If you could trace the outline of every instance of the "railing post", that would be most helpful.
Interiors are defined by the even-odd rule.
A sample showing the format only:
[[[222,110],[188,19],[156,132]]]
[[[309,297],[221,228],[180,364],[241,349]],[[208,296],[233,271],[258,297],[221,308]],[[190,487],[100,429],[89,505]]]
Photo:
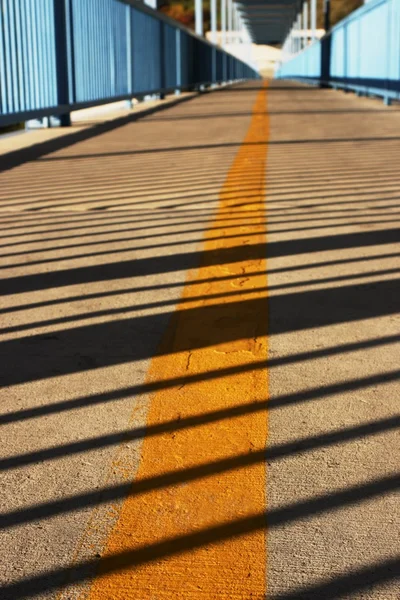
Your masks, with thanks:
[[[68,62],[67,16],[65,0],[54,0],[55,43],[56,57],[57,87],[58,106],[67,105],[70,103],[69,92]],[[58,116],[61,126],[71,126],[71,121],[70,111]]]
[[[226,4],[226,0],[221,0],[221,45],[223,50],[226,51],[226,15],[227,17],[226,11],[227,7]],[[227,57],[225,51],[222,58],[222,79],[224,83],[227,79]]]
[[[331,46],[332,40],[330,32],[330,0],[324,0],[324,17],[325,35],[321,41],[321,81],[320,83],[321,87],[329,87],[331,66]]]
[[[321,41],[321,76],[320,87],[329,87],[329,84],[331,76],[331,44],[332,40],[331,35],[330,33],[324,36]]]
[[[165,39],[164,22],[160,19],[160,86],[161,90],[165,90],[166,84],[166,76],[165,53]],[[165,100],[165,93],[160,91],[160,100]]]
[[[217,0],[211,0],[210,6],[211,16],[211,40],[214,45],[218,44],[217,43]],[[212,50],[212,83],[214,84],[217,78],[216,73],[216,49],[215,46]]]
[[[132,97],[126,101],[127,108],[132,109],[134,106],[132,98],[133,96],[133,84],[132,57],[132,30],[131,11],[131,7],[127,4],[125,9],[126,13],[126,34],[127,44],[126,48],[127,72],[127,91]]]
[[[330,0],[324,0],[324,24],[325,32],[328,33],[330,29]]]
[[[182,59],[181,36],[181,31],[178,27],[175,32],[176,48],[176,88],[175,93],[180,95],[182,84]]]

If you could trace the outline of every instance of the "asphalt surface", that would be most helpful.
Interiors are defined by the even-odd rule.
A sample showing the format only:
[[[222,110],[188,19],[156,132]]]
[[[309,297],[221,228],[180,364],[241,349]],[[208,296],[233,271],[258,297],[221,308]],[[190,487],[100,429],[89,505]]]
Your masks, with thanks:
[[[251,556],[253,565],[263,565],[266,580],[252,592],[240,587],[225,598],[318,599],[341,598],[392,600],[400,599],[399,564],[399,328],[399,191],[400,115],[398,109],[338,92],[273,82],[267,90],[268,141],[243,143],[257,116],[259,82],[203,95],[135,122],[117,123],[64,149],[57,136],[57,149],[0,173],[1,267],[0,295],[1,473],[1,520],[0,569],[3,600],[22,598],[128,598],[127,592],[93,591],[90,582],[123,511],[131,484],[143,464],[143,440],[155,391],[172,389],[164,403],[177,401],[174,390],[188,382],[172,369],[161,384],[149,376],[157,360],[172,356],[171,346],[160,345],[185,297],[193,272],[218,264],[218,277],[232,278],[232,302],[237,280],[227,268],[234,260],[235,236],[242,235],[249,211],[260,193],[251,156],[238,184],[237,216],[229,214],[217,252],[203,242],[221,205],[221,194],[236,156],[246,144],[265,153],[265,244],[246,230],[246,261],[266,260],[267,289],[260,289],[245,306],[257,314],[269,350],[257,368],[268,375],[262,414],[267,424],[265,469],[257,481],[266,491],[265,516],[252,524],[254,532],[261,529],[266,543]],[[202,334],[190,339],[176,335],[176,353],[223,343],[225,353],[242,335],[228,328],[216,339],[204,312],[193,309],[193,319],[205,324]],[[203,591],[179,589],[179,597],[223,598],[211,577]],[[137,599],[178,597],[178,592],[161,588],[134,592]],[[176,579],[181,586],[190,579],[197,553],[185,548],[186,579]],[[209,367],[209,378],[217,378],[222,362]],[[233,420],[226,439],[234,440],[238,430]],[[229,570],[235,576],[234,553],[229,552]],[[241,504],[233,502],[235,517],[243,516]],[[242,534],[233,529],[225,536],[240,540]],[[218,546],[218,537],[202,545]],[[153,458],[163,450],[152,445]]]

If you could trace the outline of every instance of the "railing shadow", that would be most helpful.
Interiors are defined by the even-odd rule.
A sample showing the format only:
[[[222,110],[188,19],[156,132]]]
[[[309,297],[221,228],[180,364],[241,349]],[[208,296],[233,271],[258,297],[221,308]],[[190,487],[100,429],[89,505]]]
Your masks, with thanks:
[[[362,167],[326,165],[327,159],[320,156],[312,167],[315,176],[336,175],[328,192],[311,191],[310,178],[303,182],[305,159],[302,144],[308,144],[317,155],[338,142],[338,151],[351,160],[353,139],[319,139],[275,140],[277,167],[271,173],[268,201],[269,243],[249,243],[237,246],[231,230],[243,221],[261,217],[258,209],[253,214],[245,196],[255,181],[242,181],[235,216],[223,215],[211,236],[229,241],[231,248],[185,251],[186,245],[201,242],[199,234],[213,214],[212,198],[204,209],[206,190],[217,184],[240,142],[176,146],[175,138],[169,147],[95,153],[91,150],[39,159],[17,172],[4,174],[14,195],[2,208],[24,207],[24,187],[27,181],[37,186],[26,212],[3,216],[14,244],[27,240],[25,263],[14,261],[20,252],[7,252],[0,259],[8,277],[0,281],[1,313],[14,319],[1,329],[0,353],[2,365],[1,385],[15,386],[78,373],[92,374],[104,367],[135,363],[152,357],[168,324],[175,335],[182,321],[203,323],[203,331],[188,344],[177,336],[173,346],[166,342],[159,348],[158,355],[219,345],[249,336],[241,324],[241,316],[253,315],[256,336],[275,336],[313,330],[324,332],[324,328],[397,315],[400,286],[397,267],[382,263],[399,257],[394,245],[400,241],[400,230],[395,224],[398,195],[385,199],[380,189],[390,172],[396,186],[395,167],[381,174],[371,192],[373,156]],[[4,598],[16,599],[51,592],[65,583],[85,581],[99,568],[102,574],[147,563],[253,532],[311,518],[388,495],[399,488],[399,475],[389,475],[239,519],[183,536],[169,539],[116,556],[92,560],[12,582],[3,588]],[[400,423],[397,414],[271,446],[264,451],[237,455],[144,479],[14,510],[2,515],[4,528],[11,528],[114,501],[252,465],[325,449],[397,430]],[[0,462],[0,469],[6,471],[54,461],[144,438],[190,429],[252,413],[316,404],[326,399],[398,382],[399,370],[386,371],[377,365],[374,373],[280,394],[232,407],[97,436],[14,454]],[[109,405],[122,399],[235,375],[337,357],[347,358],[352,353],[391,348],[400,340],[395,333],[329,346],[324,339],[322,347],[236,366],[134,385],[81,396],[67,390],[65,398],[13,409],[0,416],[0,424],[34,424],[34,419]],[[286,281],[244,291],[232,286],[231,294],[209,294],[210,306],[189,306],[203,297],[195,294],[180,301],[180,310],[173,310],[177,297],[163,298],[164,292],[182,288],[182,282],[163,278],[201,266],[227,267],[245,261],[262,261],[267,257],[271,262],[267,275],[287,274]],[[275,600],[309,597],[329,599],[393,579],[400,564],[394,560],[373,565],[279,596]],[[107,180],[113,202],[89,208],[82,200],[79,214],[72,214],[66,206],[61,216],[53,214],[62,207],[61,199],[40,199],[41,187],[49,192],[64,187],[72,197],[80,186],[67,182],[74,172],[74,161],[79,165],[82,190],[99,197]],[[207,178],[210,165],[199,164],[193,203],[179,189],[180,211],[171,209],[179,185],[190,187],[192,173],[211,148],[222,161],[211,187]],[[170,164],[169,198],[160,201],[161,206],[153,210],[135,198],[141,181],[143,198],[164,190],[165,180],[152,171],[167,171]],[[118,182],[131,192],[130,210],[114,216]],[[196,285],[226,281],[241,283],[240,276],[226,275],[189,280],[187,287],[194,290]],[[339,175],[347,171],[363,183],[363,172],[371,172],[360,192],[354,192],[354,178],[341,185]],[[384,201],[383,211],[373,220],[367,207],[357,207],[368,199],[375,207]],[[66,313],[37,316],[36,309],[64,307]],[[137,241],[158,236],[153,228],[161,226],[160,241],[139,247]],[[371,144],[400,139],[372,136],[357,140]],[[74,233],[71,246],[60,244],[62,230]],[[183,227],[183,237],[171,244],[172,228]],[[266,291],[270,292],[269,324],[264,316]],[[186,166],[173,166],[179,155],[187,161]],[[123,179],[128,168],[139,171],[129,179]],[[103,241],[83,241],[90,235],[105,237]],[[93,167],[99,156],[105,158],[95,174]],[[140,294],[157,293],[155,300],[142,299]],[[63,256],[69,248],[81,248],[79,253]],[[96,300],[108,300],[114,304],[98,307]],[[105,166],[116,167],[110,176],[104,172]],[[261,269],[254,269],[254,277],[267,274]],[[48,257],[48,252],[60,251],[59,257]],[[286,153],[292,164],[282,164]],[[319,269],[332,270],[318,277]],[[28,212],[33,206],[44,213]],[[161,155],[156,170],[153,160]],[[92,303],[82,310],[80,302]],[[120,229],[111,232],[112,222]],[[117,165],[124,156],[128,163]],[[132,233],[146,228],[142,235]]]
[[[100,559],[94,559],[69,567],[58,569],[7,585],[2,588],[6,598],[16,599],[30,597],[65,585],[65,580],[70,584],[78,583],[89,579],[96,570],[104,575],[130,568],[130,569],[168,557],[184,553],[208,545],[248,534],[266,528],[272,529],[294,521],[303,520],[315,515],[337,510],[348,505],[354,505],[391,492],[398,490],[400,485],[400,474],[395,474],[383,478],[312,498],[280,508],[253,515],[177,537],[168,539]],[[333,593],[361,590],[375,583],[397,579],[399,572],[400,560],[396,559],[372,566],[368,565],[369,578],[339,577],[337,581],[331,580],[328,584],[324,583],[314,586],[310,590],[321,591],[325,588],[328,592]],[[280,599],[296,598],[296,595],[280,596]],[[295,594],[302,594],[301,589]]]

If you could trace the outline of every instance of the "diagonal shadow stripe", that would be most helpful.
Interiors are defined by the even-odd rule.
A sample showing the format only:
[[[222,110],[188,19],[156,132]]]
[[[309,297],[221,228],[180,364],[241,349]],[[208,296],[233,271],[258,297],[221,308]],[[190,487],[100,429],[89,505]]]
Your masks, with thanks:
[[[207,150],[221,148],[237,148],[252,145],[265,146],[265,142],[249,142],[245,143],[235,142],[227,142],[229,143],[209,144],[204,144],[193,146],[184,146],[161,148],[156,148],[141,150],[113,152],[114,153],[97,153],[47,157],[40,160],[47,161],[82,160],[103,157],[126,156],[178,152],[192,152],[200,150]],[[394,136],[380,137],[343,138],[325,138],[303,139],[276,140],[268,142],[268,145],[280,145],[284,146],[291,145],[304,145],[345,144],[353,144],[357,142],[365,143],[388,142],[400,140],[400,136]]]
[[[75,244],[76,248],[91,246],[107,246],[104,248],[94,252],[86,253],[58,255],[54,257],[47,257],[29,261],[12,263],[0,264],[0,269],[7,270],[11,268],[30,267],[46,264],[59,263],[63,261],[71,261],[102,256],[125,254],[132,252],[163,249],[186,246],[204,241],[203,238],[191,238],[183,240],[175,240],[171,242],[162,242],[140,246],[134,246],[114,248],[111,249],[106,245],[116,240],[108,240],[84,244]],[[397,213],[390,213],[386,219],[372,220],[373,221],[366,220],[353,222],[339,223],[324,225],[316,225],[308,227],[297,227],[282,229],[274,229],[274,223],[271,221],[269,229],[271,235],[275,235],[285,233],[307,231],[311,230],[336,229],[359,226],[393,224],[400,220],[392,217]],[[42,255],[51,252],[58,252],[62,250],[68,250],[70,247],[56,247],[52,249],[43,248],[29,252],[29,256],[36,254]],[[6,254],[0,256],[0,260],[17,256],[26,256],[26,251],[8,255]],[[237,239],[241,239],[242,233],[237,234],[224,235],[224,240]],[[210,237],[205,238],[205,241],[220,240],[220,236]],[[259,233],[255,233],[248,232],[247,237],[256,237]],[[118,242],[128,242],[130,238],[121,238]],[[186,233],[190,233],[189,229]]]
[[[102,575],[146,564],[211,544],[220,543],[226,540],[242,536],[267,527],[271,529],[289,523],[308,519],[320,514],[329,513],[346,507],[355,505],[398,490],[400,486],[400,474],[395,474],[383,478],[311,498],[273,510],[248,516],[231,522],[224,523],[177,537],[163,540],[148,546],[142,546],[130,551],[105,557],[99,561],[93,559],[70,566],[53,570],[3,586],[3,594],[15,600],[34,597],[49,590],[62,587],[67,582],[71,584],[81,582],[92,577],[96,568],[100,568]]]
[[[224,419],[230,419],[244,415],[302,402],[313,400],[333,394],[360,388],[360,381],[350,382],[354,386],[350,388],[348,383],[331,386],[327,388],[319,388],[306,392],[293,394],[273,399],[256,402],[250,405],[237,406],[231,409],[217,411],[203,415],[198,415],[177,421],[164,423],[146,428],[139,428],[130,432],[131,440],[150,435],[152,436],[204,425]],[[102,491],[91,492],[85,495],[69,497],[62,500],[0,515],[0,527],[7,528],[41,518],[46,518],[62,512],[71,512],[86,507],[104,503],[121,498],[127,494],[130,489],[130,483],[125,485],[108,488]],[[370,386],[400,378],[400,370],[388,377],[378,376],[363,380],[363,387],[366,387],[366,380]],[[264,451],[258,454],[241,457],[241,465],[254,464],[267,457]],[[306,444],[318,443],[317,440],[309,440]],[[228,468],[226,464],[231,464],[229,459],[222,470]],[[210,466],[203,466],[201,473]],[[389,425],[397,426],[397,420]],[[248,459],[251,463],[245,463]],[[144,489],[147,484],[143,483]],[[218,469],[218,465],[213,466]],[[174,483],[178,482],[174,478]]]
[[[142,304],[136,304],[120,308],[89,312],[56,318],[43,321],[35,321],[8,327],[0,328],[0,334],[6,334],[62,324],[71,323],[75,323],[79,321],[116,315],[129,314],[145,310],[176,305],[176,299],[172,299]],[[230,291],[229,296],[225,293],[211,294],[207,295],[208,300],[216,299],[231,298],[237,296],[243,298],[257,294],[271,292],[277,290],[312,286],[347,281],[356,281],[360,279],[373,278],[389,275],[396,275],[400,274],[400,268],[396,268],[366,272],[342,276],[325,278],[310,280],[302,280],[284,284],[250,288],[246,290]],[[187,298],[181,298],[179,302],[181,306],[186,304],[190,304],[202,299],[202,297],[193,295]],[[245,278],[250,278],[261,273],[248,273]],[[220,281],[224,278],[215,278]],[[125,289],[124,293],[129,293]],[[224,279],[230,279],[229,276]],[[177,287],[182,284],[176,284]],[[0,310],[0,314],[4,311]]]
[[[82,249],[105,245],[111,242],[129,242],[152,239],[164,239],[176,236],[176,228],[183,225],[207,223],[210,219],[198,219],[194,221],[178,221],[146,228],[146,231],[168,227],[174,229],[171,231],[153,232],[142,235],[132,235],[132,232],[140,231],[144,228],[131,227],[110,229],[118,225],[125,225],[130,222],[112,222],[108,228],[85,235],[56,236],[47,238],[41,238],[1,244],[0,249],[21,246],[23,248],[16,251],[0,253],[0,259],[17,257],[26,255],[28,246],[42,244],[40,248],[29,248],[29,255],[41,254],[64,250]],[[363,224],[373,224],[396,223],[394,216],[398,216],[400,212],[393,210],[398,205],[379,206],[379,212],[374,208],[368,208],[360,214],[359,207],[334,210],[313,210],[310,214],[304,211],[298,212],[282,212],[269,217],[268,221],[269,225],[275,228],[271,230],[273,234],[320,229],[347,227]],[[246,221],[251,222],[259,218],[259,214],[253,210],[248,216],[244,215],[233,224],[226,224],[227,221],[234,221],[234,219],[224,219],[223,231],[241,228]],[[184,234],[204,233],[204,227],[186,228]],[[284,224],[286,227],[288,223],[296,224],[290,229],[275,229],[276,225]],[[62,245],[58,243],[63,240],[75,240],[79,238],[91,241],[79,241]],[[208,229],[208,233],[221,229],[222,219],[213,227]],[[380,221],[365,221],[365,219],[380,216]],[[364,220],[355,222],[349,222],[349,218],[358,218]],[[44,246],[43,242],[48,243],[55,242],[60,245]],[[312,222],[319,222],[311,226],[299,225]],[[98,239],[92,240],[92,238],[103,238],[107,236],[112,236],[105,239]],[[136,250],[149,248],[137,246]],[[254,206],[252,202],[242,204]],[[165,244],[148,247],[157,248]],[[53,231],[46,231],[51,235],[53,235]],[[121,236],[127,232],[130,236]],[[383,219],[392,217],[391,221]],[[286,213],[287,219],[282,218]],[[174,245],[166,243],[165,246]],[[294,219],[288,218],[294,216]]]
[[[44,415],[54,414],[85,407],[115,401],[140,393],[150,393],[158,390],[189,385],[208,379],[214,379],[252,370],[270,368],[326,357],[399,342],[400,335],[394,335],[324,349],[311,352],[302,353],[256,362],[238,367],[209,371],[197,375],[152,382],[141,384],[127,388],[115,390],[91,396],[82,397],[53,404],[36,407],[8,413],[0,416],[0,425],[30,419],[38,418]],[[338,385],[339,391],[343,391],[368,387],[370,379],[365,380],[361,379],[355,382],[346,382]],[[317,388],[316,396],[330,393],[329,388]],[[146,430],[146,435],[150,435],[153,430],[147,429],[140,430],[138,436],[142,437]],[[391,376],[389,373],[389,380],[396,379],[399,372],[395,371]],[[225,411],[218,411],[215,418],[221,418]],[[386,380],[385,376],[377,376],[379,381]],[[197,423],[198,417],[193,417]],[[201,417],[207,418],[207,414]],[[375,376],[372,380],[374,385]]]
[[[239,262],[244,260],[263,259],[267,252],[267,257],[271,258],[350,248],[357,248],[391,244],[400,242],[400,228],[392,228],[383,230],[325,236],[305,239],[270,242],[267,250],[265,244],[258,244],[248,245],[245,249],[227,248],[216,251],[207,251],[177,254],[80,267],[49,272],[8,278],[0,282],[0,295],[17,294],[30,291],[48,289],[98,281],[110,281],[159,273],[173,272],[187,270],[193,267],[201,257],[202,265],[207,266]]]
[[[0,353],[3,369],[0,380],[3,386],[44,379],[79,372],[90,371],[118,364],[131,363],[152,357],[156,349],[156,345],[170,318],[170,331],[179,327],[181,317],[194,322],[205,322],[214,323],[193,340],[179,339],[174,346],[174,354],[197,348],[204,348],[246,338],[248,334],[241,320],[236,319],[238,314],[265,314],[265,298],[251,298],[243,300],[180,309],[172,312],[163,311],[152,315],[144,315],[92,324],[86,324],[42,335],[38,334],[0,342]],[[269,297],[269,309],[274,318],[270,320],[268,335],[273,336],[288,332],[301,331],[342,323],[347,323],[398,314],[400,308],[398,303],[400,279],[390,279],[330,288],[293,292]],[[265,334],[267,324],[265,319],[254,333],[256,337]],[[158,355],[169,354],[170,350],[166,345],[158,349]],[[132,343],[139,336],[143,340],[140,345]],[[24,365],[23,371],[17,367],[22,361]],[[221,318],[225,321],[221,327]]]
[[[59,298],[15,306],[10,306],[0,309],[0,314],[4,314],[55,305],[64,304],[69,304],[76,301],[116,296],[141,292],[146,291],[153,291],[165,289],[182,288],[182,283],[171,283],[164,284],[158,284],[150,286],[136,286],[132,288],[125,288],[116,290],[104,291],[76,296],[71,296],[64,298]],[[398,258],[400,254],[396,252],[390,253],[341,259],[332,261],[325,261],[313,263],[308,263],[268,269],[269,275],[277,273],[310,270],[317,268],[345,264],[350,264],[369,261],[382,261],[389,258]],[[322,279],[318,279],[318,283],[327,283],[345,279],[346,277],[352,279],[358,276],[348,275],[350,276],[333,277]],[[197,279],[185,283],[186,286],[191,285],[197,285],[211,281],[207,279]],[[213,278],[213,281],[224,281],[233,279],[231,274],[227,276]],[[291,284],[285,284],[284,287],[288,288],[300,285],[305,285],[306,279],[299,284],[294,282]],[[262,275],[267,273],[266,271],[255,271],[257,272],[247,274],[247,277]],[[274,286],[273,289],[279,289],[281,286]],[[360,277],[366,275],[359,273]],[[272,285],[267,288],[271,289]]]
[[[88,140],[143,118],[159,111],[165,110],[183,102],[187,102],[197,97],[197,95],[192,96],[185,96],[176,99],[172,102],[164,105],[162,104],[154,106],[135,114],[129,114],[120,118],[105,122],[89,128],[72,133],[68,132],[66,135],[31,146],[10,152],[2,156],[0,169],[0,173],[18,166],[26,162],[37,160],[46,155],[66,148],[83,141]],[[50,157],[46,160],[56,160],[62,157]],[[61,160],[69,157],[68,155]]]
[[[381,584],[400,579],[400,556],[380,562],[374,563],[338,576],[335,576],[327,580],[319,582],[307,587],[298,589],[294,591],[270,596],[268,600],[338,600],[341,598],[349,598],[352,594],[365,590],[370,591]]]
[[[290,456],[308,453],[315,450],[349,442],[354,440],[377,435],[400,428],[400,415],[394,417],[371,422],[354,427],[331,432],[274,446],[261,451],[238,455],[224,459],[166,473],[160,475],[110,487],[102,490],[78,496],[71,496],[55,502],[49,502],[0,516],[0,526],[5,529],[26,523],[50,518],[56,515],[119,500],[125,497],[141,495],[156,489],[167,488],[233,470],[237,470],[262,462],[270,463]],[[24,459],[27,455],[15,458],[11,466],[19,466],[28,464]],[[119,442],[132,440],[128,433]],[[5,469],[6,458],[1,464],[1,468]],[[42,454],[41,461],[47,457]]]
[[[113,434],[102,436],[68,444],[53,447],[33,452],[6,458],[0,460],[0,471],[12,469],[39,462],[56,460],[67,455],[79,454],[98,449],[133,441],[141,438],[137,430],[129,430]],[[281,446],[269,448],[259,456],[268,461],[291,453],[299,453],[315,449],[321,446],[327,446],[338,443],[348,441],[357,437],[371,436],[400,427],[400,415],[349,428],[293,442],[282,446],[284,454],[281,454]]]

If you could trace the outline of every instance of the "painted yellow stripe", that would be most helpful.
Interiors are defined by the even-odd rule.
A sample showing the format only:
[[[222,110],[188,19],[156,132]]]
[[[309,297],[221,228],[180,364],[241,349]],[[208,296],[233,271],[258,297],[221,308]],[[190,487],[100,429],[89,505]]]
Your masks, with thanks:
[[[142,548],[158,548],[158,553],[145,552],[145,560],[127,569],[126,561],[113,560],[115,572],[99,572],[89,594],[91,600],[136,600],[169,598],[244,599],[265,597],[266,577],[266,555],[265,532],[262,528],[253,532],[231,537],[225,533],[223,540],[208,542],[206,534],[202,543],[191,544],[197,533],[261,513],[265,508],[265,463],[234,460],[265,448],[267,432],[267,412],[260,411],[219,420],[145,439],[136,482],[170,473],[176,474],[174,482],[126,499],[117,522],[109,538],[105,556],[120,555]],[[219,210],[204,243],[208,261],[189,274],[189,283],[184,290],[184,302],[179,306],[158,356],[153,359],[148,377],[150,381],[203,374],[202,382],[159,391],[152,397],[148,421],[149,426],[217,411],[265,400],[267,393],[267,372],[252,368],[252,364],[267,357],[266,321],[267,313],[265,258],[254,259],[248,245],[265,245],[265,216],[264,211],[267,128],[266,90],[262,88],[257,95],[249,130],[229,172],[220,196]],[[230,468],[217,473],[199,469],[195,477],[187,477],[187,469],[231,458]],[[239,210],[243,216],[239,237],[231,239],[223,224]],[[248,366],[229,377],[207,380],[207,371]],[[250,176],[252,181],[251,200],[244,199]],[[222,248],[229,261],[221,264],[219,253]],[[249,202],[247,216],[243,210],[245,202]]]

